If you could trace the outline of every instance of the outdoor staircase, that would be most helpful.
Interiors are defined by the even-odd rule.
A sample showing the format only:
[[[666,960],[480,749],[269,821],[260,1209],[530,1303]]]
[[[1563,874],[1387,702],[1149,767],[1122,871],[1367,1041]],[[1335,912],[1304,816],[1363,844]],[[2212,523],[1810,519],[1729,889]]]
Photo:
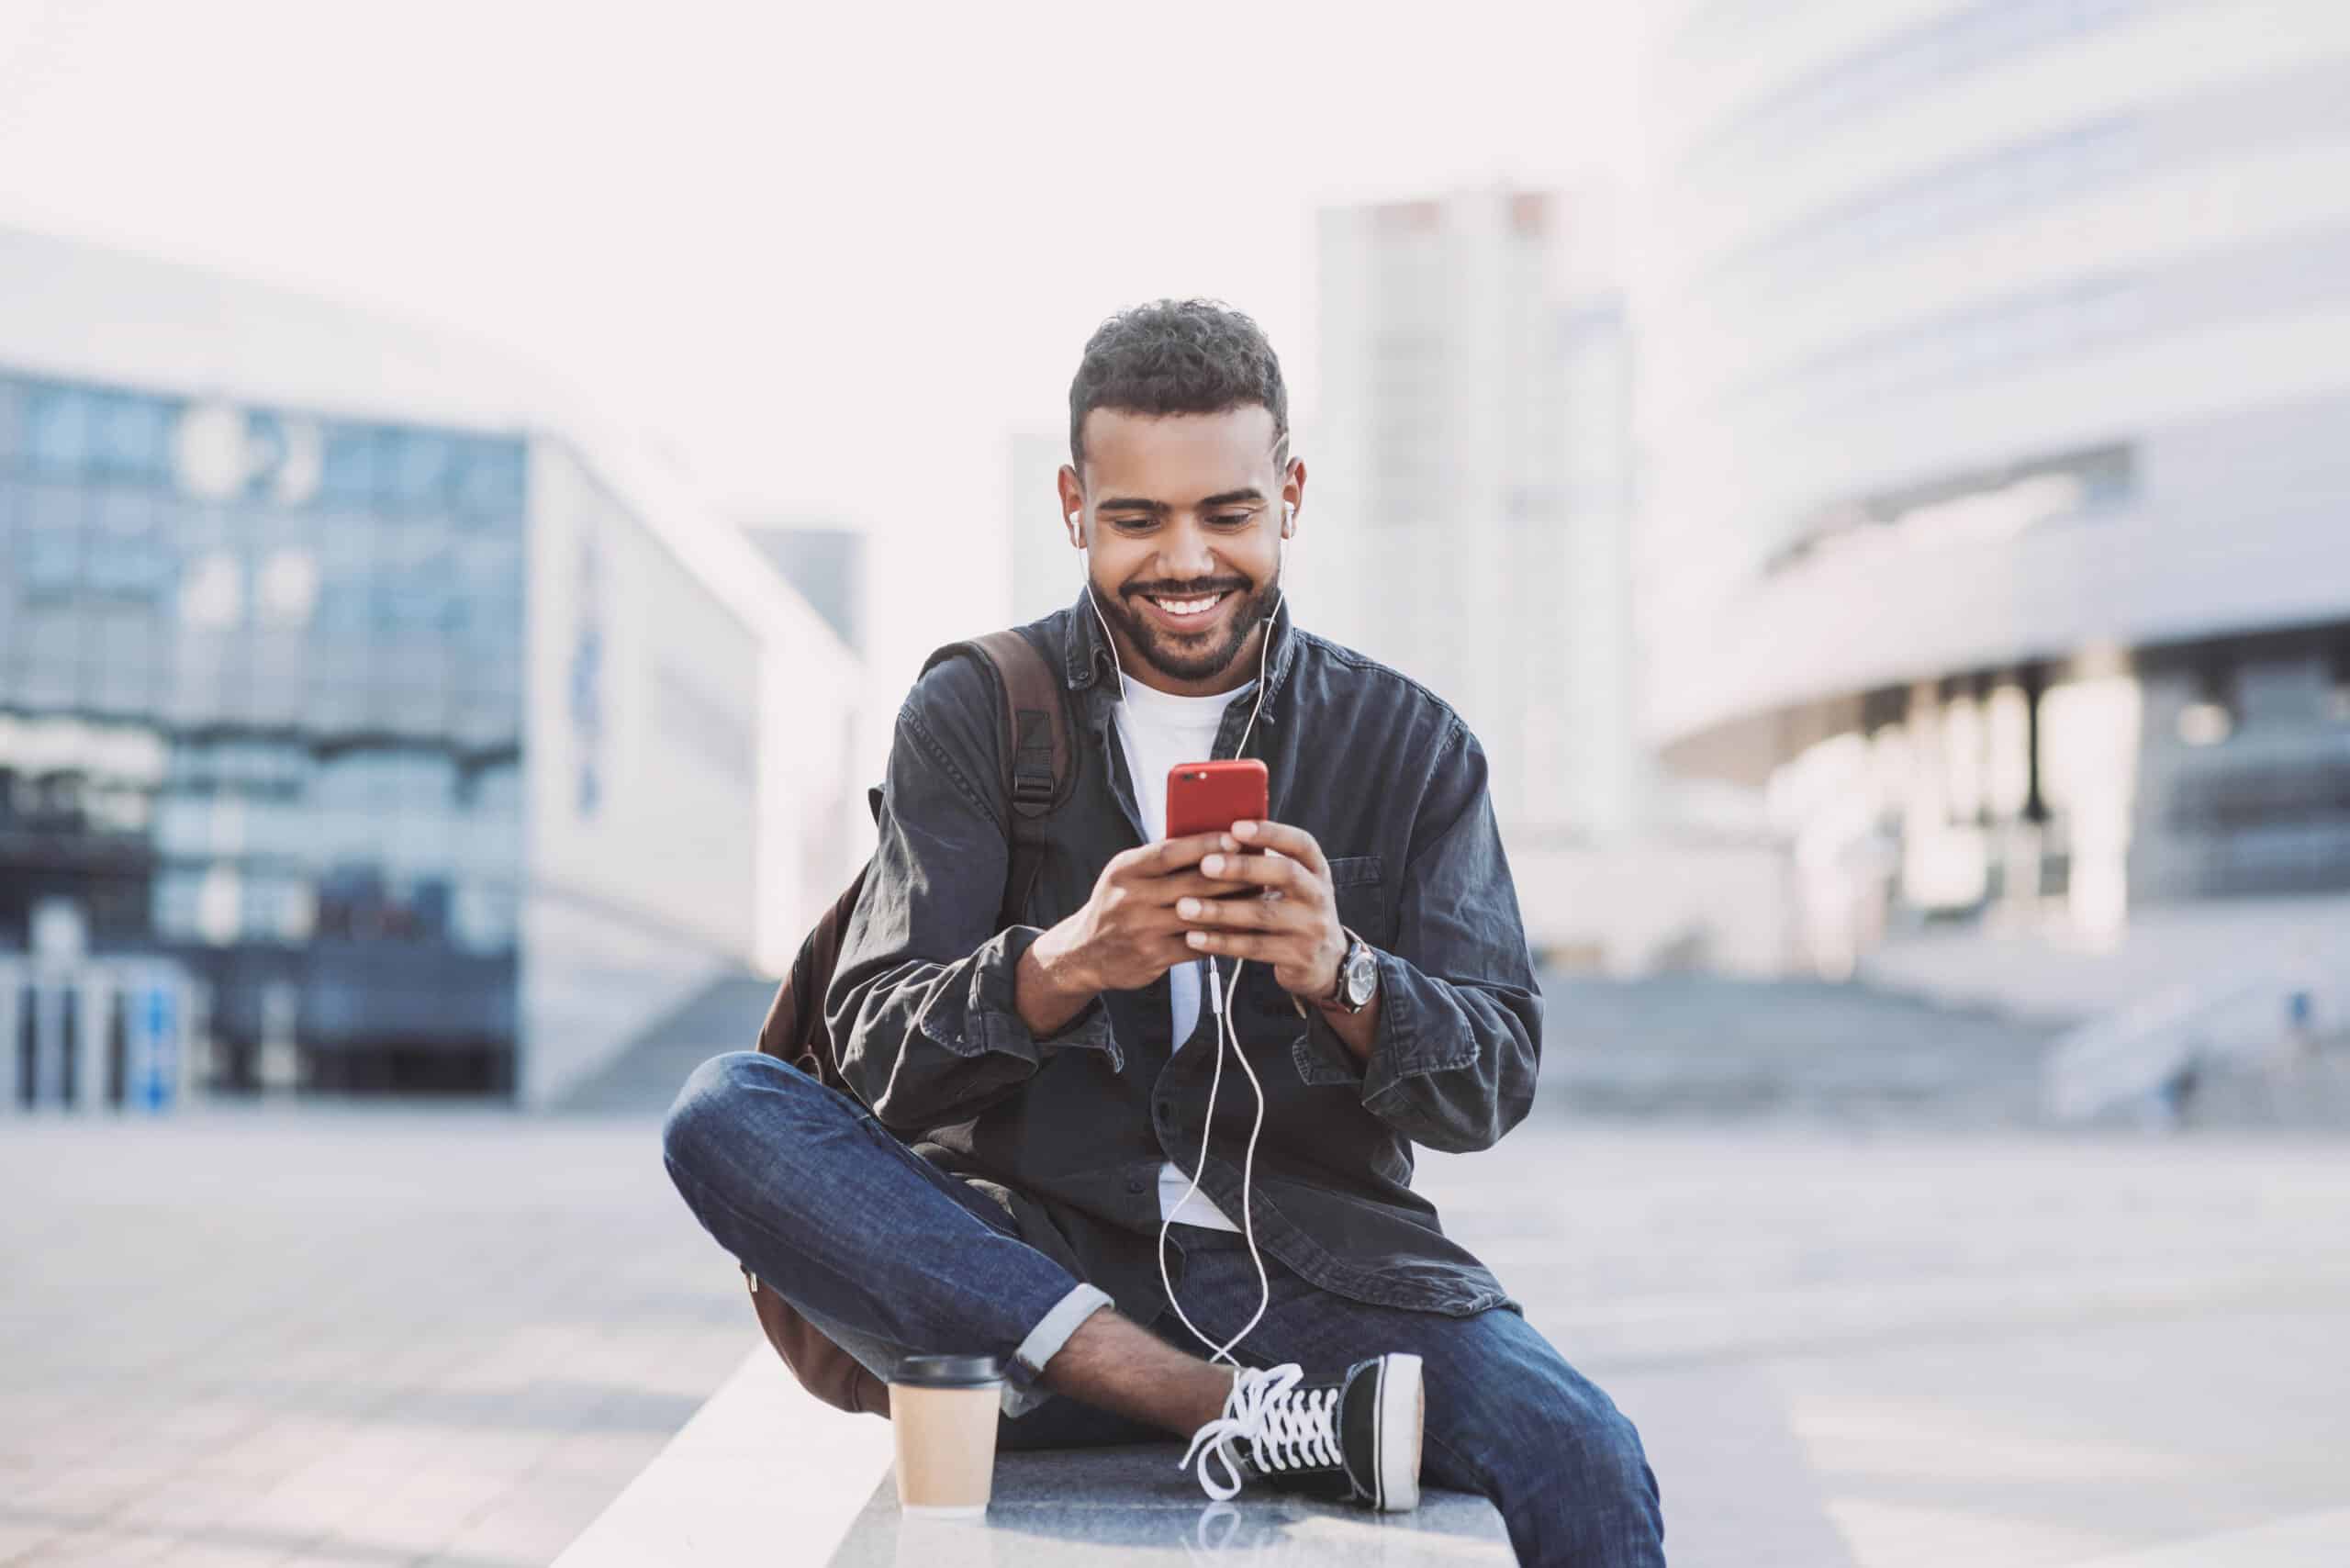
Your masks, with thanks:
[[[737,975],[717,980],[645,1030],[607,1063],[554,1102],[550,1108],[558,1113],[614,1115],[657,1114],[668,1108],[687,1077],[706,1058],[724,1052],[755,1048],[758,1032],[776,991],[776,980],[754,975]]]

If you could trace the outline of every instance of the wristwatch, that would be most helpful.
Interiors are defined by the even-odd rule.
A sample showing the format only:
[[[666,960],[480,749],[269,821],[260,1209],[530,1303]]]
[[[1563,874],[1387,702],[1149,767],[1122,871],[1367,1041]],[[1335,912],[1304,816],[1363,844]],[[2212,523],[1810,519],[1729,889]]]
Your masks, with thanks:
[[[1330,992],[1315,1003],[1326,1011],[1351,1015],[1361,1012],[1370,1003],[1377,985],[1377,968],[1375,955],[1368,944],[1349,929],[1343,928],[1350,941],[1338,965],[1337,980]]]

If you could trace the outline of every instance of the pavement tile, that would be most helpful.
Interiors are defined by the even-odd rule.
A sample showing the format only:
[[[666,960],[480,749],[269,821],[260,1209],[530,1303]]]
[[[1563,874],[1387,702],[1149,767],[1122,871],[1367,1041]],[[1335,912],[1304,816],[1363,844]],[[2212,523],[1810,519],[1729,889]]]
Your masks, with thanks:
[[[565,1486],[535,1485],[520,1489],[467,1523],[438,1546],[437,1557],[476,1562],[485,1559],[542,1564],[552,1562],[572,1540],[587,1528],[610,1499],[613,1488],[599,1484]]]
[[[40,1568],[143,1568],[173,1545],[172,1537],[103,1528],[76,1532],[44,1544],[23,1562],[40,1564]]]
[[[2350,1206],[2350,1150],[2311,1140],[2078,1138],[1733,1126],[1602,1127],[1536,1119],[1484,1155],[1419,1155],[1419,1185],[1555,1340],[1639,1423],[1659,1472],[1676,1561],[1870,1568],[2132,1552],[2294,1517],[2338,1500],[2350,1386],[2338,1326],[2350,1313],[2350,1257],[2325,1244]],[[736,1278],[661,1179],[650,1123],[587,1126],[500,1114],[374,1110],[186,1117],[120,1132],[50,1122],[0,1137],[0,1190],[33,1197],[0,1212],[0,1257],[41,1259],[0,1308],[0,1553],[26,1568],[80,1562],[329,1560],[372,1568],[407,1553],[461,1568],[547,1562],[756,1345]]]
[[[40,1520],[13,1517],[4,1506],[0,1506],[0,1564],[26,1559],[35,1549],[55,1540],[66,1531],[61,1526]]]

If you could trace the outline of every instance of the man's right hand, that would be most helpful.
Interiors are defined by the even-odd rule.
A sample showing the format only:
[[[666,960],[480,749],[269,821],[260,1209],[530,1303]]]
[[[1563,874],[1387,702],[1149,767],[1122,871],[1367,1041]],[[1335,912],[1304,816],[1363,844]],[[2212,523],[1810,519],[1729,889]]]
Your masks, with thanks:
[[[1177,964],[1200,956],[1184,940],[1185,925],[1174,910],[1184,897],[1213,897],[1253,889],[1249,882],[1207,877],[1196,868],[1208,854],[1240,848],[1227,834],[1205,834],[1162,841],[1120,853],[1106,864],[1086,904],[1039,937],[1024,955],[1018,975],[1018,1008],[1034,1033],[1047,1034],[1058,1029],[1101,991],[1137,989],[1153,981]]]

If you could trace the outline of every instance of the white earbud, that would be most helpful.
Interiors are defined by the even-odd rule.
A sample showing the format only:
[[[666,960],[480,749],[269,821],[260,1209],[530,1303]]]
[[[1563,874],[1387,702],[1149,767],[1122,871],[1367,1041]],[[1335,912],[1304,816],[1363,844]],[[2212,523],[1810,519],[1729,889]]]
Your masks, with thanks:
[[[1125,700],[1125,682],[1122,663],[1117,655],[1115,639],[1091,591],[1089,551],[1080,526],[1080,512],[1073,511],[1066,515],[1073,530],[1077,530],[1078,544],[1081,561],[1081,577],[1086,599],[1102,628],[1104,643],[1109,648],[1118,678],[1117,700],[1123,703]]]

